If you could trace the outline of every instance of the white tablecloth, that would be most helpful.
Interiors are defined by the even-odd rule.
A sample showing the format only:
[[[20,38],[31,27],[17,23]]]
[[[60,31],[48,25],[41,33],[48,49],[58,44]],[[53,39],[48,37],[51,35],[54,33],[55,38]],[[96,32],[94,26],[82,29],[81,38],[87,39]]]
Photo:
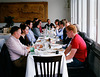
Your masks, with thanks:
[[[31,52],[28,56],[28,58],[27,58],[26,77],[34,77],[34,75],[36,75],[36,73],[35,73],[34,59],[33,59],[33,56],[36,56],[36,54],[32,54]],[[62,55],[62,60],[61,60],[61,70],[60,71],[61,74],[62,74],[62,77],[68,77],[67,64],[66,64],[65,55],[63,53],[60,53],[60,54],[51,53],[51,55],[49,54],[46,55],[46,54],[44,55],[43,56],[51,56],[52,55],[52,56]],[[42,55],[41,56],[42,56]]]
[[[8,38],[9,38],[11,34],[9,33],[0,33],[0,39],[3,39],[8,40]]]
[[[5,39],[1,38],[3,39],[0,39],[0,51],[1,53],[1,49],[4,43],[5,43]]]

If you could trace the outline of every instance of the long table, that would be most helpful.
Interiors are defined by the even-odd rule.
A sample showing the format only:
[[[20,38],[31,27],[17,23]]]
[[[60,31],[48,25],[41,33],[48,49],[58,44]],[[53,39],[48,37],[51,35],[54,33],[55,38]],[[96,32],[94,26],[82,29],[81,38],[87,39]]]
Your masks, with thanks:
[[[33,56],[45,56],[45,57],[49,56],[53,56],[62,55],[61,64],[61,68],[60,72],[62,75],[62,77],[68,77],[68,74],[66,61],[64,53],[64,50],[60,48],[62,48],[62,46],[58,44],[52,44],[51,42],[51,48],[49,49],[50,48],[44,49],[46,50],[39,48],[41,49],[35,49],[35,52],[30,52],[27,58],[27,62],[26,73],[26,77],[34,77],[36,74],[35,69],[34,60]],[[36,45],[38,44],[42,44],[42,45],[46,43],[43,43],[43,39],[43,38],[40,37],[35,44]],[[55,50],[56,52],[56,48],[59,52],[59,54],[56,54]],[[47,38],[44,39],[47,40]],[[50,39],[53,40],[53,39],[54,38]],[[42,41],[40,41],[41,38]],[[52,42],[53,42],[53,41],[52,40]],[[43,48],[44,48],[44,47],[43,46]],[[52,54],[52,52],[53,52],[53,53]],[[41,43],[41,42],[42,42],[42,43]]]

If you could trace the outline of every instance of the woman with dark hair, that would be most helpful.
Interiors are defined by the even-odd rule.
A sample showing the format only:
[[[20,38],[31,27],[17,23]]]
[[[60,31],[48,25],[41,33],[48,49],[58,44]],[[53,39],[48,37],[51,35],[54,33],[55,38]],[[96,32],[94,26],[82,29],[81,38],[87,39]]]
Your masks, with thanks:
[[[38,20],[38,18],[34,18],[33,21],[33,26],[32,29],[35,25],[35,24]]]
[[[35,26],[33,28],[34,35],[37,37],[40,37],[41,35],[39,28],[40,28],[40,24],[39,26],[40,21],[37,21],[35,24]]]
[[[55,22],[55,27],[58,27],[59,25],[59,19],[56,19]]]
[[[21,32],[21,37],[19,39],[22,44],[29,46],[31,43],[26,35],[27,35],[29,31],[29,27],[25,24],[20,24]]]
[[[37,22],[38,20],[38,18],[34,18],[33,23]]]
[[[42,26],[42,21],[40,20],[38,20],[39,24],[40,28],[39,26],[40,33],[42,33],[42,29],[41,24]]]

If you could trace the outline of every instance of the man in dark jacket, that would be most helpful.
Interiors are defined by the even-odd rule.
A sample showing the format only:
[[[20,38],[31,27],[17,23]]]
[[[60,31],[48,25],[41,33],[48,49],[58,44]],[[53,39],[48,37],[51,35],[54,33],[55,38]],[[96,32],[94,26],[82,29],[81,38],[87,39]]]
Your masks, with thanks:
[[[48,28],[53,28],[54,26],[54,24],[50,22],[50,19],[47,19],[47,23],[43,28],[43,29]]]

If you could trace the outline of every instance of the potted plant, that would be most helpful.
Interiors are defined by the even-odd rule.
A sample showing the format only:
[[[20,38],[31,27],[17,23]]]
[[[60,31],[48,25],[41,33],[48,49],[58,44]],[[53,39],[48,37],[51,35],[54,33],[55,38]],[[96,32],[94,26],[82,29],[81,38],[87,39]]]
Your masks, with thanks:
[[[5,27],[9,27],[14,25],[14,20],[13,22],[14,17],[8,16],[9,17],[5,17],[5,23],[6,23]]]
[[[5,17],[5,22],[6,24],[4,28],[3,29],[3,33],[9,33],[11,28],[10,27],[14,25],[14,20],[13,22],[14,17],[8,16],[9,17]]]

